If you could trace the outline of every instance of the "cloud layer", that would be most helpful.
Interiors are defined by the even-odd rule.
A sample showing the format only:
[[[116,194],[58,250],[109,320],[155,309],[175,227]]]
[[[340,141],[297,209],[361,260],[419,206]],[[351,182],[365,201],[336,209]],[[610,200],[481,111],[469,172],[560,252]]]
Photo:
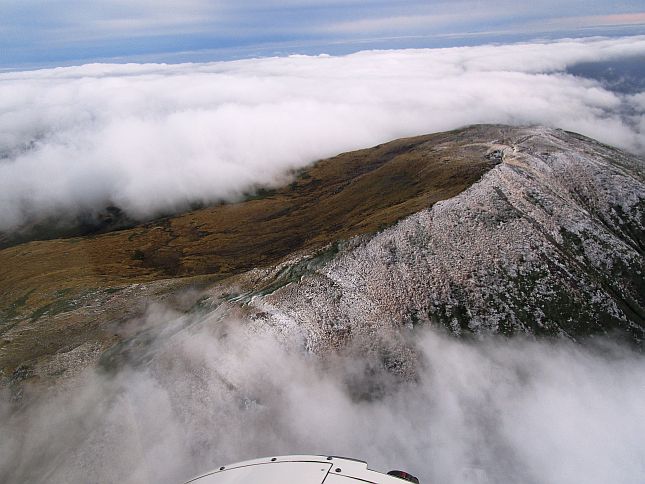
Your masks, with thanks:
[[[133,217],[143,219],[186,208],[191,202],[233,200],[255,185],[284,182],[287,171],[337,153],[377,144],[394,138],[450,129],[473,123],[545,124],[573,130],[638,153],[645,152],[645,111],[641,94],[629,95],[610,92],[595,81],[563,74],[564,69],[576,63],[613,60],[645,54],[645,38],[570,40],[558,42],[460,48],[362,52],[344,57],[299,56],[201,64],[157,65],[97,65],[0,74],[0,231],[15,231],[23,224],[46,216],[64,218],[97,211],[108,205],[117,205]]]
[[[269,335],[250,331],[251,325],[213,320],[194,321],[157,307],[135,325],[159,324],[158,338],[153,344],[147,332],[147,345],[135,344],[140,365],[111,376],[96,373],[85,376],[80,386],[64,388],[31,402],[20,412],[12,411],[10,399],[0,399],[0,481],[5,482],[135,482],[176,483],[219,466],[243,459],[293,453],[344,455],[367,460],[373,470],[405,469],[421,478],[422,483],[600,483],[637,484],[645,471],[645,358],[610,344],[586,349],[567,342],[537,342],[491,338],[469,343],[427,331],[413,334],[419,369],[416,381],[400,381],[385,369],[382,359],[350,350],[322,359],[304,353],[296,340],[278,343]]]

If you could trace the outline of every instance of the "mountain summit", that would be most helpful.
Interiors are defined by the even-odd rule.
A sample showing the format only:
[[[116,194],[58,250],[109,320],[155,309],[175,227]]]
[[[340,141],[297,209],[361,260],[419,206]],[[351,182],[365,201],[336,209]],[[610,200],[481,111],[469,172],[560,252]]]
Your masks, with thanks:
[[[359,237],[335,245],[334,257],[319,264],[310,255],[290,261],[264,276],[272,290],[246,296],[254,318],[273,327],[307,331],[309,344],[314,348],[333,345],[357,334],[374,335],[395,328],[429,325],[443,327],[457,335],[486,332],[566,337],[580,342],[594,335],[618,335],[642,347],[645,328],[644,241],[645,192],[642,161],[578,135],[554,129],[477,126],[467,131],[484,158],[501,161],[475,184],[457,196],[425,208],[377,234]],[[299,278],[284,277],[295,271]]]

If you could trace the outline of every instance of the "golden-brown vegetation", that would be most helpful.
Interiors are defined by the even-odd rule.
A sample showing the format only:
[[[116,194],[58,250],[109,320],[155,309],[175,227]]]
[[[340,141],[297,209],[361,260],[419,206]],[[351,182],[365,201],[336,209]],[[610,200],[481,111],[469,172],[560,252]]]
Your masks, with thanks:
[[[334,241],[377,231],[406,216],[459,193],[476,181],[492,164],[485,157],[487,146],[465,141],[463,130],[399,140],[324,160],[294,175],[292,184],[276,190],[261,190],[245,202],[213,206],[140,225],[133,228],[100,235],[24,243],[0,251],[1,325],[0,366],[9,370],[27,356],[56,352],[76,338],[77,333],[84,333],[83,341],[98,330],[86,310],[81,317],[73,311],[81,305],[91,305],[92,298],[126,285],[173,279],[173,287],[196,279],[214,281],[258,267],[269,266],[297,250],[313,251]],[[36,340],[46,341],[39,350],[33,346]],[[96,308],[95,317],[102,311],[115,308]]]

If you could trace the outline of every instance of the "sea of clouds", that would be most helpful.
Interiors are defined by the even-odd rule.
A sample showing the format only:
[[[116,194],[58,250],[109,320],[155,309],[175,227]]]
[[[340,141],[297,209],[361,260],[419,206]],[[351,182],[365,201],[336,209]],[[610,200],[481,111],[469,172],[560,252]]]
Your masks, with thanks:
[[[399,137],[446,130],[477,123],[542,124],[572,130],[640,154],[645,153],[645,93],[613,93],[597,81],[564,73],[567,68],[580,63],[603,62],[645,55],[645,36],[610,39],[587,39],[523,44],[436,49],[367,51],[345,56],[298,56],[193,64],[100,64],[0,74],[0,232],[17,231],[23,225],[46,218],[69,219],[117,205],[135,220],[186,209],[191,204],[238,199],[258,185],[284,183],[289,171],[343,151],[366,147]]]
[[[374,470],[404,469],[418,476],[423,484],[546,483],[641,484],[645,469],[645,357],[607,342],[585,347],[569,342],[487,337],[468,342],[429,330],[415,331],[408,339],[417,356],[417,378],[401,379],[389,372],[376,353],[346,349],[322,358],[305,352],[297,338],[282,342],[244,322],[183,315],[155,306],[134,326],[148,328],[145,344],[135,344],[130,363],[117,371],[89,372],[73,385],[58,388],[30,399],[28,391],[19,411],[8,395],[0,395],[0,481],[7,483],[32,482],[177,483],[229,463],[264,456],[295,454],[343,455],[366,460]]]
[[[468,342],[423,329],[409,340],[418,357],[417,378],[403,382],[385,368],[380,358],[348,348],[323,358],[304,352],[300,341],[276,341],[272,334],[258,333],[247,322],[218,320],[212,315],[195,317],[153,307],[134,327],[150,329],[146,345],[136,348],[137,361],[117,369],[89,370],[72,385],[26,397],[20,406],[8,392],[0,395],[0,482],[180,482],[194,475],[237,460],[289,453],[336,454],[367,460],[378,471],[399,467],[419,476],[423,483],[641,483],[645,468],[645,358],[610,342],[582,347],[568,342],[488,337]],[[116,204],[133,217],[144,219],[166,212],[185,209],[190,203],[237,199],[256,185],[284,183],[289,171],[338,152],[365,147],[398,137],[450,129],[473,123],[545,124],[573,130],[640,154],[645,153],[645,93],[614,93],[599,82],[564,73],[569,66],[645,55],[645,36],[445,49],[362,52],[344,57],[302,56],[181,65],[94,65],[0,74],[0,231],[12,231],[41,217],[72,217]]]

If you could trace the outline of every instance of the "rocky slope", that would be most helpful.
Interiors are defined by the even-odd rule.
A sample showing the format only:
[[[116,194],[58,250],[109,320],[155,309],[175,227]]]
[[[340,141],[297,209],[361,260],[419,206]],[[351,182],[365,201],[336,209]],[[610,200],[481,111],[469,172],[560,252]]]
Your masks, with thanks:
[[[274,266],[296,251],[310,253],[338,240],[375,232],[438,201],[452,197],[471,185],[499,161],[483,157],[483,147],[473,142],[471,129],[398,140],[317,162],[312,167],[287,177],[282,188],[259,188],[243,202],[218,205],[105,234],[49,240],[37,240],[0,249],[0,375],[11,381],[49,381],[56,376],[74,374],[70,369],[95,364],[105,350],[141,331],[131,320],[144,313],[146,305],[161,301],[181,311],[201,308],[199,291],[217,281],[224,281],[254,268]],[[56,234],[56,228],[41,227],[34,236]],[[72,233],[84,228],[67,227]]]
[[[207,315],[208,325],[233,316],[258,329],[297,339],[315,354],[355,344],[377,353],[386,368],[404,372],[414,361],[406,341],[420,325],[432,325],[460,335],[488,332],[565,337],[581,341],[595,335],[614,334],[642,348],[645,327],[644,248],[645,187],[643,160],[578,135],[539,127],[474,126],[457,131],[402,140],[323,161],[299,175],[284,189],[263,192],[243,203],[214,207],[101,236],[25,243],[0,251],[3,266],[0,362],[5,384],[40,379],[49,381],[95,364],[109,366],[144,355],[150,328],[127,323],[152,301],[161,301],[184,313]]]

